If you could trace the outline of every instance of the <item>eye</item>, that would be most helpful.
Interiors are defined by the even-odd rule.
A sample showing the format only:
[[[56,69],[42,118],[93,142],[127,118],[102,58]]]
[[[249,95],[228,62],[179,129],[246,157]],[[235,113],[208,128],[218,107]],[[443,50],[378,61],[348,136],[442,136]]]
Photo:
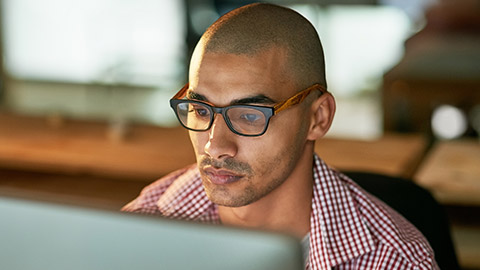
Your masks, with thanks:
[[[209,110],[203,106],[196,105],[192,105],[191,108],[192,109],[188,112],[194,112],[197,116],[201,117],[205,117],[209,116]]]
[[[200,116],[207,116],[208,114],[208,110],[203,108],[198,108],[200,109],[195,109],[196,114]]]
[[[261,116],[257,114],[247,113],[240,115],[240,119],[241,119],[248,122],[252,123],[257,121],[260,120]]]
[[[228,117],[233,125],[237,128],[241,129],[241,130],[264,126],[266,120],[264,114],[256,108],[240,107],[234,107],[230,109],[229,108],[228,112]]]

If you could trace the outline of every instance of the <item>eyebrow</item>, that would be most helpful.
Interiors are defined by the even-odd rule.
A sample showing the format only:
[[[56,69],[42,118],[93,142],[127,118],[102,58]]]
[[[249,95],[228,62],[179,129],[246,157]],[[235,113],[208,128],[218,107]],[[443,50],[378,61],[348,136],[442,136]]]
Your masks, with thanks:
[[[186,98],[191,100],[208,101],[206,97],[193,91],[191,91],[189,90],[186,95]]]
[[[261,95],[257,95],[249,97],[238,99],[233,100],[230,104],[231,105],[253,104],[275,104],[276,102],[272,99],[264,95],[260,94]],[[188,100],[189,99],[197,100],[202,101],[207,101],[208,103],[208,99],[205,96],[200,94],[193,91],[188,91],[186,96]]]

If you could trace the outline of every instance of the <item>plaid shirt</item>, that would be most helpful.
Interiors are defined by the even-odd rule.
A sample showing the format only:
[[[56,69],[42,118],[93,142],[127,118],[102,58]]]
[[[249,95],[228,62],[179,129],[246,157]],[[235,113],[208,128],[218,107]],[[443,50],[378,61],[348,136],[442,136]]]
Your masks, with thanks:
[[[432,250],[427,241],[420,232],[400,215],[377,198],[367,193],[346,176],[328,167],[316,154],[313,172],[315,185],[310,222],[310,248],[309,259],[306,268],[314,269],[438,269]],[[172,173],[146,187],[138,198],[126,205],[122,210],[127,211],[161,215],[166,217],[220,224],[217,206],[208,200],[203,188],[201,178],[196,165],[192,165]]]

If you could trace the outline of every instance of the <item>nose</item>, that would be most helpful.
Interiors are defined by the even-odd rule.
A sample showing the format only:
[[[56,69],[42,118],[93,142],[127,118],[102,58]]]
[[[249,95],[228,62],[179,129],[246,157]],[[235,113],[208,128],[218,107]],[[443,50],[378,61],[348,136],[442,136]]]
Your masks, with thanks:
[[[207,142],[204,148],[205,153],[211,157],[215,159],[223,159],[233,157],[237,154],[237,145],[235,141],[235,137],[238,136],[232,132],[227,125],[221,114],[216,114],[211,127],[209,131],[209,137]]]

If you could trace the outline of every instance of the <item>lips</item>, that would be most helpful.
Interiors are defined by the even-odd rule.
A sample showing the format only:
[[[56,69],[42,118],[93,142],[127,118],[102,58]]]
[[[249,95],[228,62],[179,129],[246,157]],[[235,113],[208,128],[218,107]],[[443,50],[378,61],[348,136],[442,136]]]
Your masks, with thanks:
[[[230,171],[221,169],[217,169],[210,167],[203,170],[208,178],[213,184],[222,185],[233,183],[238,181],[244,177],[243,175],[240,175]]]

